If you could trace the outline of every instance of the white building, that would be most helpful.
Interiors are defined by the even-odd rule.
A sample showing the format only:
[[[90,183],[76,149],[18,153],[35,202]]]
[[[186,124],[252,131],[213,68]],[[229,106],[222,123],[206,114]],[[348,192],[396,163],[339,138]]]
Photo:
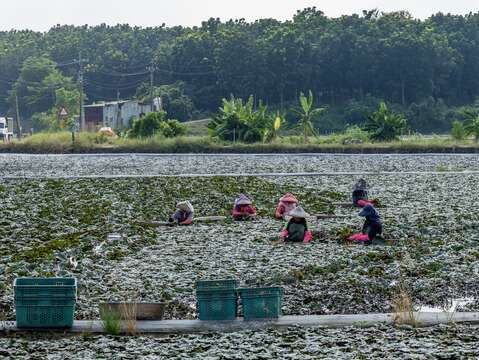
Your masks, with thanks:
[[[0,117],[0,138],[4,141],[9,141],[13,136],[13,120],[12,118]]]
[[[118,101],[95,104],[85,106],[85,126],[87,131],[95,131],[102,127],[110,127],[114,129],[126,129],[131,127],[133,120],[149,113],[152,112],[152,105],[149,103],[142,103],[137,100],[124,100],[122,101]],[[155,98],[153,104],[153,111],[161,111],[161,98]]]

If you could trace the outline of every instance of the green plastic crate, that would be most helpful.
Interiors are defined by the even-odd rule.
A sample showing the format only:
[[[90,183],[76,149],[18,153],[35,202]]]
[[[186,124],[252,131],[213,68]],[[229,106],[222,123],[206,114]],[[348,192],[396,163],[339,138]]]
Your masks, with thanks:
[[[238,292],[241,298],[244,320],[267,319],[271,319],[278,318],[282,313],[281,309],[283,296],[283,288],[279,287],[269,287],[265,288],[246,288],[238,289]]]
[[[27,298],[19,298],[15,299],[15,304],[23,306],[36,306],[34,305],[42,306],[46,306],[50,305],[55,306],[71,306],[76,305],[76,299],[72,298],[60,298],[56,297],[54,298],[40,297],[38,298],[31,297]]]
[[[14,291],[17,328],[65,328],[72,327],[76,302],[76,294],[77,290],[75,278],[17,278],[14,283]]]
[[[18,328],[69,328],[73,326],[74,313],[75,309],[75,305],[67,305],[63,306],[59,305],[20,305],[16,304],[16,323]]]
[[[24,297],[35,298],[50,298],[54,297],[65,298],[71,298],[76,299],[77,285],[75,278],[17,278],[14,282],[14,291],[15,299]]]
[[[197,291],[218,290],[235,290],[239,285],[239,281],[234,279],[226,279],[224,280],[205,280],[197,281],[196,283],[196,287]]]
[[[197,290],[197,310],[199,319],[207,321],[210,320],[235,320],[237,315],[237,293],[233,290],[229,290],[225,291],[221,290],[209,290],[203,291]]]

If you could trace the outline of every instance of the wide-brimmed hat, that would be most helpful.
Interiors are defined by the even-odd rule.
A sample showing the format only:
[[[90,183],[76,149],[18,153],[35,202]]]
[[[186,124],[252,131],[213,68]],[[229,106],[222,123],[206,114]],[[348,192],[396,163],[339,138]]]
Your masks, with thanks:
[[[184,202],[180,202],[176,205],[177,209],[184,210],[182,211],[194,212],[194,209],[192,205],[189,201],[182,201]]]
[[[293,210],[288,213],[289,216],[297,218],[308,218],[310,215],[304,211],[304,210],[300,205]]]
[[[235,205],[250,205],[252,204],[252,200],[247,196],[243,194],[239,194],[241,195],[235,200]]]
[[[362,217],[365,217],[378,216],[378,214],[374,207],[371,205],[366,205],[359,213],[358,215]]]
[[[367,182],[363,179],[361,178],[356,182],[354,186],[354,190],[366,190],[367,188]]]
[[[283,202],[288,202],[297,203],[299,202],[296,197],[292,194],[291,193],[286,193],[282,198],[281,196],[280,201]]]

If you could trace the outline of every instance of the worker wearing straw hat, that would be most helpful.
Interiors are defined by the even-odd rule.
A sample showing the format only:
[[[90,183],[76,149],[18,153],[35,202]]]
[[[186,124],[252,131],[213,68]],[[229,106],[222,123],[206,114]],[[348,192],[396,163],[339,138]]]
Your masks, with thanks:
[[[275,218],[278,219],[282,219],[286,220],[289,219],[289,213],[297,207],[299,203],[298,199],[292,194],[291,193],[287,193],[282,197],[281,197],[277,206],[275,213]]]
[[[366,244],[370,244],[377,236],[382,234],[383,228],[381,223],[380,216],[376,209],[371,205],[367,205],[359,212],[358,216],[366,218],[361,232],[361,233],[350,236],[349,240],[358,242],[362,242]]]
[[[367,182],[362,178],[358,180],[354,186],[352,194],[352,202],[354,207],[364,208],[367,205],[374,205],[373,201],[368,200]]]
[[[174,214],[170,217],[169,221],[172,223],[176,223],[180,225],[189,225],[193,223],[194,213],[194,209],[192,205],[189,201],[182,201],[184,202],[179,202],[176,206],[176,210]]]
[[[233,208],[232,215],[235,220],[248,220],[253,219],[256,215],[256,209],[252,206],[252,201],[247,195],[241,194],[235,201]]]
[[[306,219],[311,215],[307,214],[300,205],[290,212],[291,218],[283,229],[280,234],[280,239],[287,242],[302,242],[307,243],[312,240],[312,235],[311,231],[309,231]]]

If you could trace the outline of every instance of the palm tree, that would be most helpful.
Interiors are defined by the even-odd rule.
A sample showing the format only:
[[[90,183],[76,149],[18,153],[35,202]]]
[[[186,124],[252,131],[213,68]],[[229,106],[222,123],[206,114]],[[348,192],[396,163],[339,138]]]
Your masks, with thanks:
[[[464,110],[462,113],[466,119],[464,125],[464,129],[467,135],[471,135],[474,136],[475,142],[479,142],[479,113],[476,111],[468,110]]]
[[[308,140],[308,135],[316,135],[316,131],[313,124],[312,120],[326,109],[322,108],[313,108],[313,104],[314,100],[313,95],[310,90],[307,98],[301,91],[299,100],[301,106],[299,110],[293,109],[293,110],[299,118],[298,123],[299,127],[301,127],[303,132],[305,142],[309,141]]]

